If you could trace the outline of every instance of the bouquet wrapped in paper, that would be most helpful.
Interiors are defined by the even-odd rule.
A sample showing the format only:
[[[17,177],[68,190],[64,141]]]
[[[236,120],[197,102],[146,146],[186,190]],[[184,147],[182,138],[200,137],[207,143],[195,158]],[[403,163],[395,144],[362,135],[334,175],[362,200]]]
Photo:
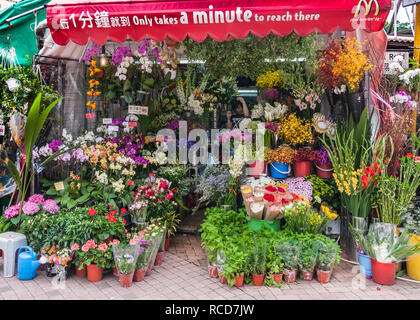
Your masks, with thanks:
[[[241,187],[241,192],[244,200],[245,199],[251,197],[253,194],[252,187],[248,185],[244,185],[242,186]]]
[[[244,203],[248,216],[251,216],[250,205],[256,201],[254,197],[247,197],[249,198],[244,198]]]
[[[250,205],[250,217],[252,218],[261,220],[263,216],[264,212],[264,203],[262,202],[252,202]]]
[[[269,205],[266,211],[264,218],[266,220],[274,220],[282,218],[281,217],[280,211],[282,206],[277,204],[271,204],[273,205]],[[280,218],[279,217],[280,215]]]

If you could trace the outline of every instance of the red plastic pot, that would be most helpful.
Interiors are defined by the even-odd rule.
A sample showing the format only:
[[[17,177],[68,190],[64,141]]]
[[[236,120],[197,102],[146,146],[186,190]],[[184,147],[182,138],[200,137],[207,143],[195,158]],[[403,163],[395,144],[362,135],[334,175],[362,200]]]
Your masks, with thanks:
[[[283,275],[282,273],[280,274],[272,274],[272,277],[273,281],[277,283],[278,284],[280,284],[282,281]]]
[[[217,266],[213,266],[209,265],[208,268],[210,277],[213,278],[217,278],[218,274],[218,270]]]
[[[118,270],[117,267],[114,267],[113,270],[113,275],[117,277],[119,276]]]
[[[311,170],[312,162],[310,161],[295,161],[294,164],[294,169],[293,167],[295,177],[303,177],[308,176],[311,174]]]
[[[313,277],[314,272],[313,271],[309,271],[303,270],[301,271],[303,276],[304,280],[309,281],[310,281],[314,278]]]
[[[80,277],[85,277],[86,275],[86,265],[84,265],[82,269],[79,269],[79,266],[75,266],[76,271],[76,275]]]
[[[165,252],[161,251],[163,252],[158,252],[155,259],[154,264],[156,266],[160,266],[162,264],[163,258],[163,253]]]
[[[167,251],[169,250],[170,246],[170,240],[171,240],[170,238],[166,238],[165,241],[164,246],[164,250]]]
[[[119,274],[119,279],[121,287],[130,287],[132,284],[134,271],[133,273],[127,274]]]
[[[152,268],[152,264],[150,263],[149,263],[145,273],[145,276],[150,276]]]
[[[235,282],[234,286],[237,287],[242,287],[244,282],[244,274],[241,275],[237,277],[233,276],[234,280],[235,278]]]
[[[133,281],[135,282],[139,282],[144,280],[145,272],[145,270],[143,269],[136,269],[134,273]]]
[[[219,274],[219,282],[223,284],[226,284],[227,283],[227,279],[222,275],[224,274]]]
[[[103,268],[97,268],[95,264],[90,264],[92,265],[87,265],[87,275],[88,281],[93,282],[97,282],[101,280],[102,280],[103,274]]]
[[[396,267],[397,263],[382,263],[377,261],[370,258],[372,271],[373,281],[379,284],[384,285],[392,285],[395,283]]]
[[[266,170],[266,161],[250,161],[249,163],[248,161],[249,172],[249,176],[255,177],[257,178],[261,175],[265,174]]]
[[[297,270],[292,270],[284,269],[284,278],[287,283],[294,283],[296,279],[297,274]]]
[[[264,276],[266,275],[262,274],[252,274],[253,285],[254,284],[256,286],[262,286],[264,281]]]
[[[323,283],[329,283],[332,272],[332,270],[325,270],[317,269],[317,276],[318,282]]]
[[[332,177],[333,169],[332,165],[322,165],[315,163],[316,171],[317,174],[319,178],[325,179],[329,179]]]

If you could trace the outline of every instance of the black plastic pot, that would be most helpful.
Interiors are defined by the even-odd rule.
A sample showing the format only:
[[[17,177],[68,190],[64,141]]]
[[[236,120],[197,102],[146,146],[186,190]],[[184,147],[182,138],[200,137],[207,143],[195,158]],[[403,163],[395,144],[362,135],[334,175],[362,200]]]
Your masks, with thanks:
[[[353,117],[354,122],[359,122],[360,120],[361,114],[364,108],[364,101],[363,92],[351,93],[346,92],[345,97],[346,97],[346,101],[349,108],[350,112]]]

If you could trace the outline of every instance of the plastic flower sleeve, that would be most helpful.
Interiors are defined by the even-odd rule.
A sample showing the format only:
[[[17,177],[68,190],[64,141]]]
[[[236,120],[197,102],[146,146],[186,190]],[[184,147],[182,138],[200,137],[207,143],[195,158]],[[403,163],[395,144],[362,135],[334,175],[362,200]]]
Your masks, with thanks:
[[[281,256],[284,263],[284,265],[285,269],[292,270],[297,270],[298,266],[298,259],[300,250],[300,246],[297,241],[290,240],[286,240],[284,241],[280,241],[274,244],[274,248],[276,253],[280,256]]]
[[[112,247],[113,251],[114,259],[117,269],[120,274],[130,274],[134,272],[136,265],[137,259],[139,252],[139,245],[138,243],[135,245],[123,244],[119,244]]]
[[[223,249],[219,249],[218,251],[217,249],[217,254],[216,261],[215,265],[221,270],[223,270],[226,263],[227,258],[224,250]]]
[[[324,271],[332,270],[333,267],[336,260],[337,253],[338,249],[338,245],[336,242],[332,243],[330,242],[326,242],[322,240],[317,240],[314,244],[317,259],[317,263],[316,263],[318,268]]]

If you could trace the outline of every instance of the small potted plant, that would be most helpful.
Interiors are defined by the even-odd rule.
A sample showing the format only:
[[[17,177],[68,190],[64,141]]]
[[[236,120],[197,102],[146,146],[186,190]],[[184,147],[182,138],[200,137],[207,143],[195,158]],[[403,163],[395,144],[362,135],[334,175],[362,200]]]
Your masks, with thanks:
[[[417,207],[409,208],[406,213],[402,216],[401,220],[404,222],[402,227],[398,228],[403,232],[406,229],[411,237],[411,243],[413,244],[420,243],[420,204],[416,203]],[[407,257],[407,263],[406,261],[407,269],[407,275],[411,278],[415,280],[420,281],[420,255],[415,256],[411,256]]]
[[[130,287],[132,284],[133,277],[139,251],[139,244],[137,239],[133,238],[129,244],[125,244],[121,243],[117,245],[112,246],[112,249],[116,266],[119,273],[119,278],[121,287]]]
[[[315,163],[316,170],[318,177],[322,178],[323,179],[330,179],[332,176],[333,170],[334,170],[330,159],[327,150],[323,147],[321,147],[317,152]]]
[[[74,252],[73,262],[75,266],[76,274],[77,276],[81,277],[85,277],[86,275],[86,266],[84,262],[80,258],[80,248],[78,244],[76,243],[74,244],[73,244],[71,248]]]
[[[143,231],[139,231],[139,234],[141,237],[139,241],[139,252],[136,263],[133,279],[134,282],[139,282],[144,280],[145,272],[149,263],[151,258],[151,254],[153,250],[153,243],[143,238]]]
[[[281,257],[276,255],[277,256],[274,256],[272,260],[267,263],[268,271],[270,276],[272,280],[278,284],[281,284],[283,277],[284,268],[284,264]]]
[[[294,158],[294,173],[295,177],[303,177],[308,176],[311,174],[312,166],[312,162],[316,160],[317,158],[317,151],[308,149],[307,149],[302,148],[298,149]]]
[[[335,241],[329,238],[322,239],[318,240],[314,243],[314,247],[316,254],[317,278],[320,283],[328,283],[330,280],[334,265],[339,262],[339,258],[340,258],[339,254],[338,245]]]
[[[168,211],[165,218],[165,224],[167,232],[166,235],[164,247],[165,251],[168,251],[170,246],[170,241],[171,239],[175,234],[177,230],[178,226],[180,222],[179,215],[180,214],[175,211]]]
[[[289,165],[293,162],[296,152],[296,151],[287,145],[283,145],[278,148],[273,150],[269,150],[269,151],[266,157],[267,162],[270,163],[270,170],[272,178],[286,178],[289,174],[291,170]]]
[[[226,251],[226,262],[224,266],[224,270],[223,275],[226,279],[229,286],[242,287],[244,282],[244,270],[246,266],[247,258],[247,251],[235,245],[230,245]]]
[[[59,276],[59,280],[66,280],[70,272],[71,264],[74,255],[72,250],[68,248],[61,248],[57,245],[47,246],[49,245],[43,247],[41,258],[40,260],[47,264],[46,272],[49,277],[57,275]]]
[[[314,250],[310,247],[303,247],[300,251],[299,256],[298,263],[301,273],[305,281],[310,281],[313,279],[314,269],[316,262],[316,254]]]
[[[94,240],[90,239],[82,246],[80,253],[80,260],[84,262],[87,268],[87,273],[88,281],[95,282],[102,280],[103,271],[104,267],[108,265],[110,260],[112,260],[112,253],[110,249],[106,243],[102,243],[97,245]]]
[[[298,260],[300,248],[299,243],[295,240],[285,240],[278,242],[275,246],[275,250],[280,257],[281,255],[284,265],[284,278],[287,283],[294,283],[296,279],[298,267]]]
[[[131,219],[133,223],[140,225],[144,225],[146,222],[147,214],[148,202],[145,200],[141,200],[136,198],[134,202],[129,206],[129,208],[131,215]]]
[[[249,270],[252,275],[252,281],[255,286],[262,286],[264,281],[265,274],[267,267],[267,245],[263,242],[257,242],[254,248],[251,247],[249,254],[248,265],[249,263]]]

